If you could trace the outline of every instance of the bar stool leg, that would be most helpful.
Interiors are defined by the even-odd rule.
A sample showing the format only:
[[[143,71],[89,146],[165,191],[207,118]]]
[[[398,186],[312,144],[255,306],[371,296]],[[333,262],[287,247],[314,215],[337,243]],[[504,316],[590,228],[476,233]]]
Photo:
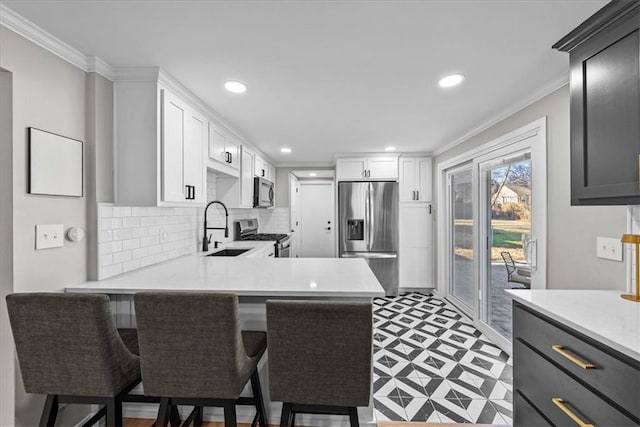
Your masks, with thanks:
[[[359,427],[359,420],[358,416],[357,409],[356,407],[348,407],[350,422],[351,427]]]
[[[203,413],[204,407],[200,406],[198,407],[197,408],[197,412],[194,421],[194,427],[201,427],[203,423]]]
[[[291,405],[290,403],[283,403],[281,417],[280,427],[290,427],[292,422]]]
[[[296,412],[292,411],[291,414],[291,416],[290,427],[294,427],[295,426]]]
[[[267,427],[268,425],[264,402],[257,367],[256,368],[251,377],[251,383],[253,396],[258,414],[259,425],[262,427]]]
[[[154,427],[167,427],[169,420],[169,410],[170,412],[169,405],[170,403],[169,398],[161,398],[159,407],[157,420]]]
[[[181,418],[178,409],[177,405],[170,405],[170,414],[169,418],[170,420],[170,425],[173,427],[180,427],[181,423]]]
[[[224,411],[225,427],[237,427],[236,414],[236,410],[235,401],[230,401],[224,404]]]
[[[108,399],[106,404],[107,412],[106,423],[107,427],[122,427],[123,420],[122,419],[122,406],[115,397]]]
[[[58,407],[58,399],[57,395],[47,395],[44,407],[42,413],[39,425],[41,427],[52,427],[55,425],[55,421],[57,417]]]

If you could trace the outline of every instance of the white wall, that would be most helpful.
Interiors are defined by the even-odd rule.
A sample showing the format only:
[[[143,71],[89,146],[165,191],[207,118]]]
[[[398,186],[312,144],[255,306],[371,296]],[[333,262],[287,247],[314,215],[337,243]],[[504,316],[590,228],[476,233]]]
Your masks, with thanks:
[[[495,139],[544,116],[547,116],[547,210],[547,288],[552,289],[602,289],[623,290],[626,284],[626,271],[623,263],[605,260],[596,257],[596,236],[602,236],[619,238],[627,230],[626,207],[621,206],[609,207],[586,207],[570,205],[570,142],[569,119],[569,86],[564,86],[511,116],[436,157],[433,171],[437,171],[438,164],[457,155]],[[437,215],[444,211],[440,206]]]
[[[0,27],[0,67],[12,72],[13,82],[13,210],[14,288],[15,292],[38,291],[62,291],[65,286],[87,280],[87,240],[77,243],[65,241],[64,248],[34,251],[35,224],[64,224],[65,229],[74,226],[87,228],[86,197],[80,198],[37,196],[27,194],[28,160],[27,128],[32,126],[76,139],[85,141],[85,87],[86,73],[5,28]],[[37,424],[42,403],[41,396],[26,395],[18,376],[15,389],[15,426],[32,426]],[[77,412],[74,407],[67,407],[60,415],[63,423],[67,424],[84,416],[86,407]],[[85,177],[93,171],[85,169]]]
[[[13,341],[7,314],[5,299],[6,295],[13,292],[13,217],[12,138],[12,77],[10,73],[0,69],[0,426],[8,426],[13,424],[15,384],[14,377],[14,362]]]

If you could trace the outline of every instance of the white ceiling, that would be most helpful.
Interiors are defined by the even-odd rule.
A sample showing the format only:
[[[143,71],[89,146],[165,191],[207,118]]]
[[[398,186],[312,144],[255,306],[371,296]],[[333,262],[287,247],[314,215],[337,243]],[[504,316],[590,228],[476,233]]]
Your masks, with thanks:
[[[550,91],[568,79],[568,55],[550,49],[552,44],[608,2],[572,0],[532,1],[216,1],[23,1],[1,0],[4,4],[85,54],[98,56],[114,67],[160,66],[228,120],[227,121],[280,165],[331,165],[336,153],[376,152],[391,144],[401,151],[433,152],[477,128]],[[446,90],[437,87],[438,78],[452,72],[463,72],[467,78],[461,86]],[[225,79],[239,79],[249,84],[248,93],[236,96],[223,91]],[[290,155],[279,153],[282,146],[294,148]]]

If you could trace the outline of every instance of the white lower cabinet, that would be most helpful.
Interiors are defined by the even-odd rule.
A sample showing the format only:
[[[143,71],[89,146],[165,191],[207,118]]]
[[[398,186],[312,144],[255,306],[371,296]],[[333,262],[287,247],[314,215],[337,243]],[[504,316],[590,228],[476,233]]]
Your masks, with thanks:
[[[399,241],[399,286],[407,288],[433,288],[433,219],[431,203],[400,203],[399,216],[400,220]]]

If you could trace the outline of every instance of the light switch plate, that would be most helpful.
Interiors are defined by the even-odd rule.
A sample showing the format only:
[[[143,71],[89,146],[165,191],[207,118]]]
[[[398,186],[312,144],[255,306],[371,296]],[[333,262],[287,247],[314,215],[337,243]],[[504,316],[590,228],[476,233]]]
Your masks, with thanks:
[[[622,243],[619,238],[615,238],[597,237],[597,257],[617,261],[622,261]]]
[[[55,224],[53,225],[36,225],[36,250],[46,249],[50,248],[63,247],[64,239],[63,228],[63,224]]]

